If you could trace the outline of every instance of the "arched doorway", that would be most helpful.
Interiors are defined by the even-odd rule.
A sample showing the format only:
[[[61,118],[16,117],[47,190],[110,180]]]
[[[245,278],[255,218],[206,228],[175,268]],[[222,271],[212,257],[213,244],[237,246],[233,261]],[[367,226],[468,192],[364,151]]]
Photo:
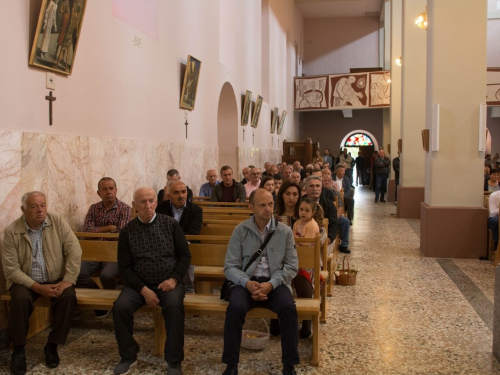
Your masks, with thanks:
[[[342,141],[340,146],[342,150],[347,148],[347,152],[351,154],[353,160],[359,159],[353,169],[353,179],[352,183],[356,185],[360,184],[365,185],[368,181],[367,177],[370,173],[366,170],[370,167],[370,161],[373,154],[374,150],[378,150],[378,143],[375,138],[371,133],[361,130],[357,130],[347,134]],[[362,168],[357,168],[362,165]],[[358,169],[360,173],[358,175]]]
[[[219,168],[225,165],[231,166],[233,170],[233,174],[236,175],[238,171],[237,159],[238,121],[238,114],[236,97],[232,86],[229,82],[225,82],[221,90],[219,98],[217,118],[218,141],[219,153]]]

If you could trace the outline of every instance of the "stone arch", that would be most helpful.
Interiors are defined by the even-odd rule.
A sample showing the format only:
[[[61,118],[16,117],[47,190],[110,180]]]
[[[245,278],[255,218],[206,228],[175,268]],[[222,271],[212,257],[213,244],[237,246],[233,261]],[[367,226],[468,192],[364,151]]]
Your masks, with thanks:
[[[219,151],[219,168],[225,165],[231,166],[233,170],[233,174],[237,172],[237,163],[238,159],[237,155],[238,129],[238,111],[235,93],[233,87],[229,82],[225,82],[221,90],[219,98],[217,116],[218,145]]]
[[[360,129],[349,132],[346,136],[345,136],[341,142],[340,147],[341,148],[343,148],[345,143],[350,136],[357,133],[361,133],[365,134],[370,137],[372,141],[374,146],[374,150],[377,151],[379,150],[379,145],[377,140],[375,136],[369,132],[361,129]]]

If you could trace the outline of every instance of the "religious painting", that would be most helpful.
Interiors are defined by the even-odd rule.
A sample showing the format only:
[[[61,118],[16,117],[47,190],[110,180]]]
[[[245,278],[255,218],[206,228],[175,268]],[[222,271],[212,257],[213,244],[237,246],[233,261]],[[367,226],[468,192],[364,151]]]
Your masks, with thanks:
[[[281,116],[280,118],[279,125],[277,130],[277,134],[280,135],[282,132],[284,125],[285,120],[287,113],[286,111],[283,111]]]
[[[328,76],[315,76],[317,77],[305,78],[295,78],[295,109],[307,110],[310,109],[328,109]]]
[[[251,126],[255,128],[258,126],[258,123],[260,115],[262,105],[263,101],[263,96],[262,98],[259,94],[256,101],[256,103],[255,108],[253,113],[252,118]]]
[[[330,108],[335,109],[350,109],[367,107],[368,103],[367,90],[367,85],[368,75],[365,73],[361,74],[354,74],[330,76],[330,82],[332,89],[330,100]]]
[[[29,60],[30,65],[56,72],[71,75],[73,68],[85,11],[87,0],[43,0]]]
[[[275,133],[278,122],[278,118],[279,110],[277,107],[274,107],[274,109],[271,114],[271,124],[270,131],[273,135]]]
[[[192,56],[188,55],[181,94],[180,104],[180,108],[190,110],[194,110],[196,96],[198,83],[200,74],[201,62]]]
[[[252,102],[251,100],[252,96],[252,92],[247,90],[246,89],[246,94],[244,98],[243,108],[242,113],[241,125],[247,125],[248,123],[248,119]]]
[[[487,95],[486,99],[487,105],[496,105],[496,106],[500,105],[500,69],[488,68],[487,71]]]
[[[370,107],[385,107],[390,105],[390,96],[391,92],[390,87],[390,72],[384,72],[378,73],[370,73]]]

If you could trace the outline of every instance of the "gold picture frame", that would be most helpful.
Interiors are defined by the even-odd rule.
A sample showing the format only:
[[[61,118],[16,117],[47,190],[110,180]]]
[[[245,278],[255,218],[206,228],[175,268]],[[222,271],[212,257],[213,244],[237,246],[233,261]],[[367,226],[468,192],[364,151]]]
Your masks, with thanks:
[[[274,107],[271,118],[271,123],[270,130],[271,134],[274,134],[276,131],[277,126],[278,122],[278,118],[279,110],[277,107]]]
[[[255,128],[258,126],[258,123],[260,115],[262,105],[263,101],[263,97],[262,96],[258,95],[256,102],[255,108],[253,112],[251,126]]]
[[[284,109],[280,118],[279,125],[277,130],[277,134],[280,135],[282,132],[287,113]]]
[[[194,110],[197,90],[198,85],[201,66],[201,61],[195,58],[188,54],[186,65],[180,100],[180,108],[190,110]]]
[[[246,93],[244,97],[243,108],[242,112],[241,125],[247,125],[250,111],[250,109],[252,102],[251,100],[252,96],[252,92],[246,89]]]
[[[71,75],[73,68],[83,20],[86,8],[87,0],[75,0],[71,3],[67,0],[43,0],[39,15],[38,21],[29,59],[29,65],[64,74]]]

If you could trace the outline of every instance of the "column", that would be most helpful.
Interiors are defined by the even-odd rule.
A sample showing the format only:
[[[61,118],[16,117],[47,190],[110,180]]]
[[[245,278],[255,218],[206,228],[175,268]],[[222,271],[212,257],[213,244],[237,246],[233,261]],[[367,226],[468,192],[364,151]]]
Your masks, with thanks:
[[[400,175],[397,212],[398,217],[416,219],[420,218],[420,205],[424,200],[424,168],[425,156],[421,141],[421,132],[424,127],[425,121],[426,95],[426,82],[427,30],[416,27],[415,20],[419,14],[424,12],[427,2],[426,0],[404,0],[403,5],[402,46],[403,55],[402,78],[401,125],[402,153],[400,157]]]
[[[392,166],[392,160],[398,155],[397,151],[397,142],[400,137],[401,117],[401,80],[402,66],[396,65],[396,59],[402,57],[402,14],[403,0],[391,0],[391,58],[390,62],[391,70],[391,95],[390,118],[390,153],[386,150],[386,156],[391,159],[391,172],[388,184],[388,194],[387,198],[388,202],[395,202],[395,175]]]
[[[435,257],[476,258],[486,254],[486,227],[487,211],[483,206],[483,168],[484,152],[479,152],[479,116],[480,104],[485,102],[486,73],[487,7],[487,0],[428,0],[427,72],[426,127],[430,129],[431,135],[437,128],[439,136],[438,150],[427,152],[425,158],[425,200],[421,205],[421,250],[426,256]],[[440,104],[439,119],[439,127],[432,121],[435,104]],[[431,136],[431,146],[438,139]]]

